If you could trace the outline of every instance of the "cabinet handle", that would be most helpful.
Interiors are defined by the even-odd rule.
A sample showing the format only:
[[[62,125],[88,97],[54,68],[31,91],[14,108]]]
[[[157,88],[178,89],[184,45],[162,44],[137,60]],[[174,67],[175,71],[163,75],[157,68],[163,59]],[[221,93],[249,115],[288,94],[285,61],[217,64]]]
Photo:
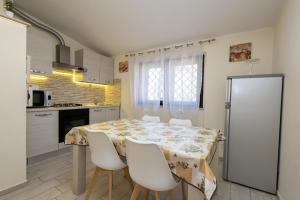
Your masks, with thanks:
[[[46,74],[46,72],[38,70],[30,70],[34,73],[42,74]]]
[[[45,113],[47,114],[35,114],[35,116],[40,117],[51,116],[53,114],[49,113]]]
[[[97,110],[93,110],[96,112],[101,112],[103,110],[101,109]]]

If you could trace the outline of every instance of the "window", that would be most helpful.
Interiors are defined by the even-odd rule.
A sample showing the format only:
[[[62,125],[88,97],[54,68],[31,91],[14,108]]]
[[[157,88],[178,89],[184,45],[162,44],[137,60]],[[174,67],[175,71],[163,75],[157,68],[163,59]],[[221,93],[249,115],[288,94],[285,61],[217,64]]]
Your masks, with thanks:
[[[174,101],[177,102],[181,101],[184,102],[195,102],[197,98],[197,75],[198,77],[197,68],[198,68],[197,64],[193,64],[195,65],[175,66],[175,72],[174,77],[175,75],[174,88]]]
[[[162,74],[163,73],[161,68],[155,67],[148,69],[147,89],[147,99],[150,101],[159,101],[163,99],[163,84],[161,80]]]
[[[150,62],[140,63],[140,77],[139,87],[141,88],[139,94],[139,100],[140,104],[153,104],[153,102],[159,102],[161,106],[164,104],[171,104],[174,106],[178,105],[191,106],[196,106],[203,109],[203,90],[204,68],[204,55],[191,58],[189,57],[184,60],[175,59],[171,60],[165,60],[162,65],[161,62]]]

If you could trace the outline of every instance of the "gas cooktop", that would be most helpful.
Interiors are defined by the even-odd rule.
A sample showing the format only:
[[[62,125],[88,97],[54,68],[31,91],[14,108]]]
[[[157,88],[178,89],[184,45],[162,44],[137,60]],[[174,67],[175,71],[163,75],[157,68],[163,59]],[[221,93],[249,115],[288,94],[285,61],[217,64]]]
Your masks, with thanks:
[[[82,104],[72,103],[62,103],[58,104],[53,104],[52,108],[53,107],[75,107],[82,106]]]

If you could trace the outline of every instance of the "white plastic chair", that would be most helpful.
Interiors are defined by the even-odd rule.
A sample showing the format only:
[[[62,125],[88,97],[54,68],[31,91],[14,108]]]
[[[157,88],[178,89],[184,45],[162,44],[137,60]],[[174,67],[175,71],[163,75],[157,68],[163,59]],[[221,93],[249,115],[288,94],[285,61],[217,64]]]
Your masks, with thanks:
[[[126,138],[126,151],[127,161],[129,168],[129,173],[134,182],[136,183],[130,200],[136,200],[140,192],[146,192],[146,199],[148,196],[149,190],[154,191],[157,200],[160,200],[160,191],[169,191],[170,199],[175,199],[175,190],[174,190],[178,183],[174,178],[171,172],[166,159],[163,154],[159,147],[155,144],[139,142],[130,138]]]
[[[172,125],[177,125],[191,127],[192,125],[192,124],[191,120],[187,119],[178,119],[172,118],[169,120],[169,124]]]
[[[85,200],[88,200],[90,196],[96,181],[98,173],[102,171],[107,171],[109,175],[109,196],[108,194],[109,200],[113,199],[112,198],[112,191],[113,171],[115,170],[124,169],[124,174],[133,189],[133,184],[129,174],[127,165],[121,160],[111,140],[105,133],[93,130],[87,129],[87,136],[91,152],[91,158],[92,162],[96,165],[95,171],[91,181],[86,193]]]
[[[142,119],[143,121],[154,122],[160,122],[160,117],[158,116],[154,116],[144,115]]]

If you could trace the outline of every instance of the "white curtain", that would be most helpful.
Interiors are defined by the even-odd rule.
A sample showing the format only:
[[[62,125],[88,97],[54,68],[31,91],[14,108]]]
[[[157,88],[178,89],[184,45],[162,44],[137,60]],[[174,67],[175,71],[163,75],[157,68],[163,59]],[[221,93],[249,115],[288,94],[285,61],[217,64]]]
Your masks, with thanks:
[[[161,112],[168,113],[169,117],[182,118],[189,118],[198,115],[202,80],[202,65],[203,53],[200,47],[181,47],[179,48],[170,49],[166,51],[162,50],[156,50],[155,52],[149,53],[138,54],[130,58],[129,61],[131,68],[130,72],[131,90],[132,108],[134,115],[134,117],[139,118],[144,115],[160,115]]]
[[[144,115],[157,115],[159,111],[160,105],[163,98],[164,76],[164,69],[162,63],[162,55],[160,51],[154,51],[156,52],[142,54],[138,54],[133,58],[131,58],[131,61],[133,69],[131,73],[131,85],[132,101],[133,105],[132,106],[135,118],[139,118]]]
[[[182,47],[180,48],[171,50],[166,52],[164,60],[165,60],[165,90],[164,103],[165,107],[170,113],[171,117],[181,118],[185,118],[186,114],[195,111],[197,112],[199,110],[200,102],[200,98],[202,82],[202,71],[203,53],[200,47]]]

